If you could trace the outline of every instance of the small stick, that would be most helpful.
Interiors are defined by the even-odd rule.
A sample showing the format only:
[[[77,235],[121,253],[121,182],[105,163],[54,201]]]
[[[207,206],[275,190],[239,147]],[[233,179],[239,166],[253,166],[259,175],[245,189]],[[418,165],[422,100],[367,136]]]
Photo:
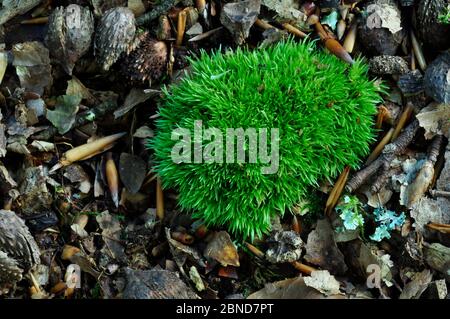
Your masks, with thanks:
[[[380,105],[378,109],[377,121],[376,122],[375,128],[377,129],[381,129],[382,123],[383,123],[386,116],[389,112],[387,108],[383,105]]]
[[[308,274],[306,275],[311,275],[312,272],[318,270],[312,267],[296,261],[295,261],[291,263],[296,269],[303,273]]]
[[[445,197],[450,198],[450,192],[448,191],[434,190],[430,190],[430,194],[434,197]]]
[[[267,22],[258,18],[255,22],[255,25],[265,30],[271,29],[272,28],[276,28]]]
[[[224,28],[222,26],[217,28],[216,28],[203,33],[193,37],[194,38],[189,39],[188,42],[193,42],[202,40],[209,37],[210,36],[220,30]]]
[[[307,34],[306,34],[297,28],[288,23],[283,23],[282,25],[284,29],[298,37],[303,38],[307,37]]]
[[[187,18],[186,12],[185,10],[181,10],[178,15],[177,28],[177,34],[175,47],[180,47],[182,44],[186,26],[186,16]]]
[[[147,13],[143,15],[142,15],[136,19],[136,24],[137,26],[141,26],[145,24],[147,24],[158,18],[159,18],[160,15],[164,14],[169,11],[170,8],[173,7],[178,4],[182,0],[162,0],[160,4],[151,8],[153,9],[151,10]]]
[[[331,192],[330,193],[326,203],[325,209],[325,213],[328,215],[330,214],[332,210],[336,205],[341,195],[348,177],[350,169],[347,165],[343,171],[338,178]]]
[[[105,170],[107,182],[111,195],[111,196],[116,207],[116,209],[119,205],[119,198],[118,194],[119,182],[118,172],[114,161],[111,152],[107,152],[106,157]]]
[[[21,22],[22,25],[31,25],[44,24],[48,23],[48,17],[37,17],[39,18],[35,18],[22,21]]]
[[[423,54],[421,46],[420,46],[418,41],[414,34],[415,33],[411,30],[410,36],[411,34],[411,40],[413,51],[414,49],[415,56],[420,67],[422,71],[425,71],[427,67],[426,61]]]
[[[302,227],[296,215],[293,215],[292,223],[292,227],[291,225],[293,231],[295,231],[295,232],[300,234],[302,229]]]
[[[386,134],[383,138],[375,148],[366,160],[365,165],[368,165],[376,159],[381,153],[384,147],[391,139],[394,132],[394,130],[392,127]]]
[[[156,214],[160,220],[163,220],[164,218],[164,200],[163,191],[161,185],[161,181],[159,177],[157,178],[156,195]]]
[[[347,191],[352,192],[357,189],[370,177],[382,167],[388,167],[390,163],[396,155],[400,154],[405,151],[406,147],[410,144],[419,128],[419,123],[417,119],[408,125],[395,141],[385,146],[381,155],[374,161],[369,165],[355,174],[346,186]]]
[[[441,232],[445,233],[450,234],[450,225],[448,224],[442,224],[430,222],[426,226],[431,229],[436,230],[440,232]]]
[[[348,53],[352,53],[356,40],[357,27],[357,23],[353,23],[350,28],[345,38],[343,45],[343,47]]]
[[[260,258],[263,259],[265,254],[255,246],[249,243],[245,242],[246,247],[255,255]]]
[[[413,107],[411,103],[408,103],[405,109],[402,113],[398,121],[394,131],[392,135],[391,140],[392,141],[397,138],[403,128],[410,117],[413,111]]]

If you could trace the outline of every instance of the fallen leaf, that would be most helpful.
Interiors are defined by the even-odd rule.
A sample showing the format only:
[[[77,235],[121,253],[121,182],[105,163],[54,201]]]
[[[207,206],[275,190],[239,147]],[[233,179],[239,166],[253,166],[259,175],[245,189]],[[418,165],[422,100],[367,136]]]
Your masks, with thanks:
[[[120,177],[121,181],[130,193],[134,194],[138,192],[145,178],[147,171],[147,166],[145,162],[141,157],[126,153],[122,153],[120,156],[120,161],[119,165]]]
[[[327,296],[341,294],[340,289],[340,283],[326,270],[318,270],[312,272],[310,276],[304,277],[304,281],[306,286],[314,288],[322,293]]]
[[[240,266],[238,253],[237,249],[231,240],[230,235],[225,231],[220,231],[215,233],[210,241],[204,251],[204,255],[206,258],[213,259],[219,262],[224,267],[231,265],[236,267]]]
[[[127,267],[125,270],[125,280],[126,284],[122,293],[122,298],[127,299],[200,299],[197,295],[179,278],[175,272],[156,268],[149,270],[134,270]]]
[[[419,299],[421,295],[427,288],[432,279],[432,275],[429,269],[426,269],[421,272],[414,275],[412,279],[409,283],[405,285],[402,292],[399,297],[399,299]]]
[[[249,299],[344,299],[346,296],[340,295],[325,296],[319,292],[315,289],[307,286],[304,281],[305,277],[299,277],[284,280],[266,284],[264,288],[258,291],[253,293],[246,298]]]
[[[112,259],[122,262],[127,260],[127,256],[125,254],[125,250],[121,243],[121,237],[122,229],[121,225],[119,221],[115,216],[110,214],[108,211],[103,211],[100,215],[96,216],[96,220],[102,230],[102,235],[105,245],[102,249],[103,253],[108,256]]]
[[[328,270],[333,274],[343,274],[347,269],[342,252],[338,249],[332,228],[327,219],[318,220],[315,230],[311,231],[307,239],[305,260],[324,269]]]
[[[57,128],[59,133],[62,135],[68,132],[72,127],[75,122],[77,113],[79,109],[79,105],[81,101],[81,97],[77,95],[65,95],[57,98],[55,108],[54,110],[47,110],[46,116],[49,121]]]
[[[223,6],[220,18],[221,23],[230,31],[234,39],[237,44],[242,44],[249,35],[250,28],[255,22],[260,12],[261,0],[243,0],[243,1],[231,3],[228,3]]]
[[[150,98],[160,93],[159,91],[155,90],[145,90],[134,88],[133,87],[125,99],[123,106],[119,107],[114,113],[114,115],[115,119],[116,119],[126,114],[136,106],[146,101]]]
[[[425,129],[425,138],[429,139],[433,138],[437,134],[442,134],[448,138],[450,137],[450,104],[433,104],[433,103],[422,109],[416,117],[419,121],[419,125]]]

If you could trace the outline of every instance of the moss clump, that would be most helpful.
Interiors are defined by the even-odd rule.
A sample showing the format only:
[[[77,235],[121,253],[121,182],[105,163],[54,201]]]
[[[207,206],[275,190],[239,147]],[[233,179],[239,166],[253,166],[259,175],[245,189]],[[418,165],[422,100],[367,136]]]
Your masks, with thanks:
[[[269,230],[271,217],[291,209],[308,194],[309,190],[321,180],[334,177],[346,166],[357,167],[360,158],[369,152],[369,144],[374,138],[373,116],[376,112],[376,104],[380,101],[379,90],[367,77],[367,68],[360,60],[351,66],[324,52],[317,50],[312,42],[297,43],[289,40],[263,50],[250,50],[239,49],[232,53],[202,53],[198,59],[191,61],[192,72],[175,85],[165,88],[156,124],[157,128],[156,135],[148,144],[154,151],[155,169],[162,179],[163,187],[173,187],[179,191],[179,204],[182,208],[193,211],[194,216],[203,219],[208,225],[227,226],[229,230],[241,237],[259,236]],[[279,129],[279,166],[275,174],[264,174],[260,168],[269,166],[259,158],[255,163],[248,163],[250,156],[247,152],[246,163],[194,163],[192,154],[192,163],[174,163],[171,154],[174,146],[181,141],[172,139],[173,129],[184,128],[194,135],[194,123],[200,119],[204,129],[213,127],[225,132],[229,128],[256,128]],[[250,142],[248,138],[239,147],[246,151],[250,148]],[[228,156],[224,146],[223,157]],[[209,141],[203,141],[202,146],[208,145]],[[210,140],[219,141],[216,136]],[[188,144],[192,146],[194,138]]]

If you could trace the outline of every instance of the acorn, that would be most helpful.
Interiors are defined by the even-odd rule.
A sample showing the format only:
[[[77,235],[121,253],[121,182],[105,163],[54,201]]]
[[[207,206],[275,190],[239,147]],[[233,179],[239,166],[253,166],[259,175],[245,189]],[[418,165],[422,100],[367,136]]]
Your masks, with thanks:
[[[90,47],[94,30],[94,19],[92,14],[89,9],[75,4],[72,4],[67,7],[59,7],[55,9],[49,17],[48,30],[46,41],[48,47],[51,54],[62,66],[69,75],[72,75],[72,71],[78,59],[86,53]]]
[[[156,40],[150,37],[148,31],[139,36],[140,40],[137,46],[129,55],[125,57],[123,63],[121,64],[122,68],[122,73],[131,80],[140,82],[149,81],[157,81],[163,77],[167,72],[168,52],[169,51],[165,42]]]
[[[133,42],[136,30],[134,14],[128,8],[122,7],[119,7],[106,11],[102,17],[97,28],[95,39],[95,54],[97,62],[102,68],[104,71],[108,71],[113,64],[118,60],[122,53],[129,51]]]
[[[40,263],[40,251],[35,240],[29,231],[23,220],[16,215],[13,211],[0,210],[0,295],[2,290],[11,286],[22,278],[22,273],[29,270]]]
[[[394,55],[399,47],[405,36],[405,32],[402,27],[401,12],[395,1],[391,0],[374,0],[368,2],[364,7],[364,14],[362,14],[358,27],[358,40],[364,47],[369,55]]]
[[[417,10],[414,22],[415,22],[415,29],[418,37],[426,46],[435,50],[443,50],[450,47],[450,25],[439,22],[439,16],[447,7],[449,3],[448,0],[420,0]]]
[[[450,52],[447,51],[437,57],[427,68],[424,76],[424,80],[425,92],[437,102],[446,104],[450,103]]]

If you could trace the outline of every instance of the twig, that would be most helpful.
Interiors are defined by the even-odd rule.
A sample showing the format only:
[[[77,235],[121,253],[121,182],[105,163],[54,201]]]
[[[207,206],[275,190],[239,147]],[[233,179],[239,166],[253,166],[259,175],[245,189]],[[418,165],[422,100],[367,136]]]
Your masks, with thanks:
[[[355,174],[346,186],[347,191],[352,192],[357,189],[370,177],[374,174],[382,167],[387,168],[396,155],[403,153],[408,145],[410,144],[419,128],[419,123],[416,118],[412,123],[409,124],[397,139],[393,142],[385,146],[381,155],[374,161],[369,165]]]
[[[325,210],[325,214],[328,216],[336,205],[340,197],[343,190],[349,174],[350,170],[350,169],[347,165],[345,168],[338,178],[331,192],[330,193],[326,203]]]
[[[156,214],[160,220],[163,220],[164,218],[164,199],[162,187],[160,178],[158,176],[157,180],[156,197]]]
[[[156,19],[161,15],[166,13],[169,9],[178,4],[182,0],[163,0],[160,4],[152,8],[152,10],[145,14],[137,18],[136,21],[137,26],[141,26],[149,23]]]

